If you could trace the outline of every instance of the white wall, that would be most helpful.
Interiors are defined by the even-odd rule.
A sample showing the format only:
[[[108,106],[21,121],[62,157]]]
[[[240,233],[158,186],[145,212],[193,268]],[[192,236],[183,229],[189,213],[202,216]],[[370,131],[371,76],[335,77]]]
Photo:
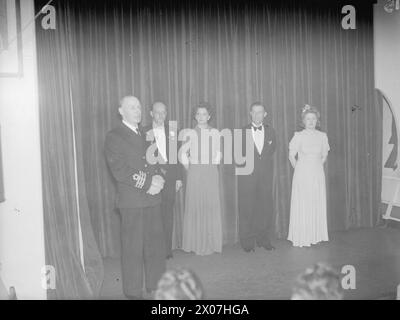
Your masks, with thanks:
[[[45,264],[43,222],[42,187],[38,106],[35,33],[33,0],[21,0],[22,11],[23,43],[23,55],[24,73],[23,78],[0,78],[0,115],[1,137],[4,183],[6,201],[0,204],[0,277],[7,289],[11,286],[15,287],[18,299],[46,299],[46,293],[41,284],[41,269]]]
[[[400,10],[395,10],[391,13],[386,12],[383,8],[384,4],[386,4],[386,0],[378,0],[378,2],[374,8],[374,49],[375,71],[375,87],[379,89],[389,98],[393,105],[397,123],[400,124]]]

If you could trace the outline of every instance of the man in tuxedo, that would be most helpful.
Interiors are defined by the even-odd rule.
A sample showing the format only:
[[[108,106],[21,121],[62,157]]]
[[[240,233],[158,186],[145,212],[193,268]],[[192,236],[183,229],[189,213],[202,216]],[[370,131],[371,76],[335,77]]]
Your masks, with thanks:
[[[251,105],[250,112],[252,123],[242,128],[242,151],[246,149],[246,129],[251,131],[252,140],[247,142],[254,144],[254,154],[245,156],[246,159],[253,155],[254,159],[254,169],[251,174],[238,176],[238,193],[239,215],[239,235],[242,248],[247,252],[255,251],[255,246],[263,247],[267,250],[271,250],[275,249],[271,244],[270,240],[274,213],[273,184],[273,178],[274,166],[273,157],[276,147],[276,137],[274,129],[270,126],[263,124],[264,119],[267,115],[265,108],[259,101]]]
[[[164,178],[156,171],[156,167],[148,164],[145,157],[146,151],[146,143],[139,129],[139,124],[141,120],[141,105],[139,100],[132,96],[127,96],[120,100],[119,112],[122,117],[122,123],[107,133],[105,141],[105,154],[108,165],[117,185],[117,203],[121,216],[122,268],[122,281],[124,294],[131,299],[142,299],[143,271],[144,268],[146,296],[157,288],[157,283],[165,270],[165,259],[164,238],[160,206],[161,200],[160,192],[164,185]]]
[[[176,163],[170,163],[168,158],[169,154],[170,140],[173,139],[178,139],[177,129],[170,128],[166,121],[167,115],[167,109],[165,104],[161,102],[155,102],[152,107],[150,114],[153,120],[151,125],[144,127],[143,130],[145,132],[148,145],[155,143],[156,145],[156,154],[153,155],[161,160],[159,166],[165,177],[165,184],[163,189],[161,192],[161,208],[166,248],[166,255],[167,259],[172,258],[172,246],[173,220],[174,207],[176,192],[182,187],[183,175],[183,167],[177,160]]]

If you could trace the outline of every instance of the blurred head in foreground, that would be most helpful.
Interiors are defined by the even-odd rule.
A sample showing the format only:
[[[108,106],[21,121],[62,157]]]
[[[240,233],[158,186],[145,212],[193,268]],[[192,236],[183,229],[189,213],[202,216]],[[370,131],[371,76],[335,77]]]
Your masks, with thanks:
[[[292,300],[343,300],[343,291],[341,285],[340,275],[330,267],[325,264],[319,263],[307,269],[297,278],[292,295]]]
[[[154,296],[155,300],[199,300],[203,299],[204,295],[203,288],[200,281],[193,271],[183,268],[177,269],[172,269],[165,272],[161,278],[158,283],[157,289]]]

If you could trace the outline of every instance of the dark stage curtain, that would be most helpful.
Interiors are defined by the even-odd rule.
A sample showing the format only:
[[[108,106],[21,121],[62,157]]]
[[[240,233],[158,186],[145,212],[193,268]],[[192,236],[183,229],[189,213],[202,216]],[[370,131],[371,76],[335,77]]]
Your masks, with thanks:
[[[69,74],[74,80],[72,85],[75,125],[80,134],[76,142],[81,148],[82,176],[93,229],[102,256],[117,256],[119,247],[118,218],[114,208],[114,186],[105,164],[103,145],[106,132],[120,121],[117,112],[119,98],[127,94],[135,94],[147,109],[143,123],[149,123],[148,107],[156,100],[167,103],[170,119],[178,121],[181,127],[192,126],[191,107],[204,99],[216,107],[215,127],[220,128],[238,128],[248,123],[248,107],[253,102],[259,100],[269,107],[268,123],[276,129],[278,138],[275,169],[276,232],[278,238],[286,238],[288,230],[292,171],[288,159],[288,143],[295,131],[299,129],[301,107],[307,103],[321,110],[321,127],[328,135],[331,148],[326,167],[328,199],[328,223],[330,231],[377,225],[379,218],[381,175],[381,110],[377,108],[374,90],[372,4],[367,1],[356,4],[357,24],[355,30],[344,30],[341,25],[343,4],[320,5],[320,1],[289,1],[277,2],[255,1],[81,1],[54,1],[57,12],[57,29],[48,31],[38,29],[38,52],[46,61],[39,65],[41,86],[52,86],[50,92],[42,92],[41,106],[43,110],[42,131],[44,152],[51,152],[47,170],[55,175],[65,171],[63,186],[54,176],[49,189],[51,202],[60,201],[59,193],[68,196],[71,192],[65,188],[73,175],[62,166],[71,156],[70,136],[71,122],[65,97],[68,83],[59,83]],[[233,166],[222,166],[225,213],[225,243],[235,242],[237,237],[237,192]],[[184,197],[178,193],[175,232],[178,247]],[[73,53],[75,68],[68,68],[65,49]],[[60,27],[66,23],[73,25],[73,32]],[[71,205],[69,199],[64,199],[59,207]]]
[[[86,299],[95,298],[99,295],[103,278],[103,267],[102,258],[93,233],[87,200],[83,165],[82,124],[74,105],[74,93],[77,73],[75,51],[69,45],[74,28],[69,22],[65,12],[60,12],[58,17],[62,22],[57,27],[57,32],[47,32],[37,25],[37,47],[40,117],[40,124],[42,159],[44,217],[45,251],[46,265],[54,266],[56,273],[56,281],[55,288],[47,291],[48,299]]]

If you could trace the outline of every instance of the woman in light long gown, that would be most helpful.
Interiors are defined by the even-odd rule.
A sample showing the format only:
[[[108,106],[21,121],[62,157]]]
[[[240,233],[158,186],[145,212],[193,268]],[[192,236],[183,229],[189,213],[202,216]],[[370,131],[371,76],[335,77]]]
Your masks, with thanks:
[[[197,124],[193,132],[191,133],[195,133],[184,146],[188,152],[182,154],[183,163],[187,171],[187,177],[185,201],[185,208],[183,226],[183,233],[182,250],[189,252],[193,252],[199,255],[205,255],[222,252],[222,242],[223,238],[222,227],[222,212],[220,192],[220,180],[218,168],[218,164],[221,159],[221,153],[218,144],[212,143],[208,138],[209,146],[205,145],[204,134],[214,135],[214,138],[221,139],[218,130],[211,128],[208,123],[211,116],[211,106],[207,103],[203,103],[196,107],[195,112],[195,117]]]
[[[328,241],[326,201],[326,189],[324,167],[323,167],[330,149],[326,133],[320,131],[316,129],[317,124],[319,120],[319,113],[316,109],[307,105],[303,108],[301,116],[305,129],[295,133],[289,144],[289,159],[294,169],[292,186],[289,229],[288,238],[293,244],[293,246],[308,246],[323,241]]]

